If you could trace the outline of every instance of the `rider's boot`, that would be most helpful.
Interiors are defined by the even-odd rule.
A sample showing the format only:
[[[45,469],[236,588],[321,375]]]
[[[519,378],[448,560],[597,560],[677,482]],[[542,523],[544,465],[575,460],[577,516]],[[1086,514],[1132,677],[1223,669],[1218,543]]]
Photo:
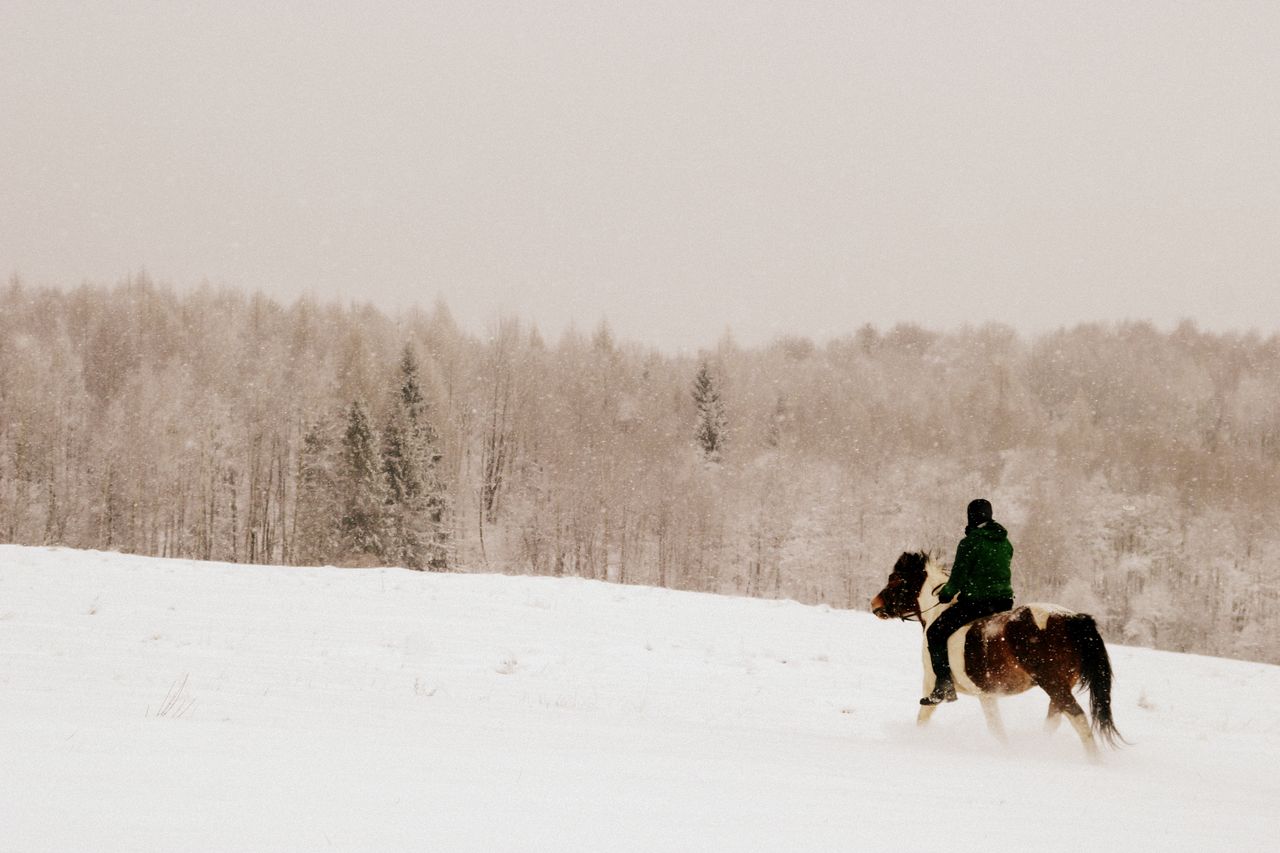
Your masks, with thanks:
[[[957,696],[952,679],[948,677],[939,677],[931,693],[919,701],[922,706],[929,706],[956,701]]]

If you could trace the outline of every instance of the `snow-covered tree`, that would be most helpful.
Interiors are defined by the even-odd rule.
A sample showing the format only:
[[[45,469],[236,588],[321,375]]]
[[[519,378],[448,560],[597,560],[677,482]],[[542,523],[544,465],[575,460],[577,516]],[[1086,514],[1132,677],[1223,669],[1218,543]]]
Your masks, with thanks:
[[[339,481],[342,498],[342,513],[339,524],[342,547],[347,559],[362,561],[383,557],[386,543],[384,505],[385,487],[373,433],[363,406],[358,401],[352,403],[348,412],[346,428],[342,444]]]
[[[304,435],[299,455],[293,537],[296,562],[306,565],[323,565],[338,559],[342,544],[339,523],[343,514],[343,507],[332,437],[325,421],[317,421],[308,427]]]
[[[445,569],[448,565],[448,532],[444,523],[447,499],[439,473],[440,453],[437,435],[427,416],[426,400],[422,393],[417,359],[411,345],[406,345],[402,353],[399,369],[399,381],[394,393],[382,439],[382,469],[385,476],[385,556],[393,562],[412,568]]]
[[[725,440],[726,422],[723,401],[718,387],[712,376],[707,361],[702,361],[694,380],[692,395],[696,405],[697,415],[695,434],[697,445],[704,459],[709,462],[719,462]]]

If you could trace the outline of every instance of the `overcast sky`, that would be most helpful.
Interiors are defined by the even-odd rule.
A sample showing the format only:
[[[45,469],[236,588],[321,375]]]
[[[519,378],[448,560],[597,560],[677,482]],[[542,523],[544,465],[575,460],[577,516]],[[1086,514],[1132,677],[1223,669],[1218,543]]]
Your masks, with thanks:
[[[673,348],[711,344],[729,327],[744,344],[791,332],[818,338],[907,319],[940,329],[995,319],[1032,332],[1089,319],[1146,318],[1167,326],[1186,316],[1211,329],[1280,329],[1280,3],[1266,2],[829,2],[353,2],[73,3],[4,1],[0,14],[0,271],[37,283],[111,282],[139,268],[180,287],[208,281],[264,290],[286,300],[302,293],[369,299],[390,309],[443,297],[460,321],[479,330],[500,313],[518,314],[554,336],[571,319],[587,330],[606,317],[619,336]]]

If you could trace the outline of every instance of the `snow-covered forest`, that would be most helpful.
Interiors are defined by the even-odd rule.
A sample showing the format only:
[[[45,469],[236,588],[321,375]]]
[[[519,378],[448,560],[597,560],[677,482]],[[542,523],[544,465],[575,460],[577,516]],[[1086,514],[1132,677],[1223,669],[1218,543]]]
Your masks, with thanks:
[[[116,550],[147,555],[256,563],[370,565],[577,576],[864,608],[901,550],[926,548],[950,560],[971,497],[989,496],[1015,544],[1015,585],[1020,600],[1051,600],[1094,613],[1111,641],[1280,663],[1280,606],[1276,590],[1280,535],[1274,522],[1280,471],[1280,337],[1202,332],[1189,322],[1168,333],[1144,323],[1086,325],[1030,337],[996,325],[944,333],[906,324],[884,329],[864,326],[826,343],[787,337],[763,347],[741,347],[728,332],[713,351],[676,355],[617,339],[605,323],[549,339],[516,319],[497,321],[481,336],[459,328],[444,305],[389,314],[370,306],[293,302],[208,286],[182,293],[139,276],[113,287],[43,288],[12,281],[0,289],[0,541]]]

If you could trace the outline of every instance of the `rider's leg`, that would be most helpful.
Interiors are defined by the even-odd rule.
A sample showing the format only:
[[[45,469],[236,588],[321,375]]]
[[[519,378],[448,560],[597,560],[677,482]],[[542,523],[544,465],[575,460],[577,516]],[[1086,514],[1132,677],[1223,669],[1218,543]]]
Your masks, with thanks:
[[[947,648],[948,637],[961,627],[979,618],[1012,608],[1012,599],[988,599],[966,600],[962,599],[945,610],[926,630],[926,638],[932,666],[936,679],[933,691],[920,702],[924,705],[932,705],[947,701],[954,701],[956,697]]]
[[[936,678],[933,691],[921,700],[922,705],[933,705],[945,701],[953,701],[956,697],[948,656],[947,641],[952,633],[970,620],[964,602],[959,602],[946,609],[929,627],[925,633],[932,667]]]

